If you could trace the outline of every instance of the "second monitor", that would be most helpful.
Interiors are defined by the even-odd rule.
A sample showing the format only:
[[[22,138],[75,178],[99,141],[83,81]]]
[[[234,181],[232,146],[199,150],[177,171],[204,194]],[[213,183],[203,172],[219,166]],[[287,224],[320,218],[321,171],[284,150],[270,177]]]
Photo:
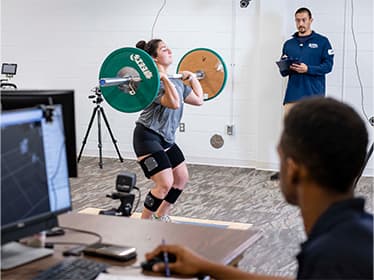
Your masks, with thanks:
[[[47,105],[52,104],[60,104],[62,107],[62,112],[66,145],[67,159],[68,163],[69,177],[78,177],[77,164],[76,141],[75,120],[74,90],[1,90],[1,100],[2,110],[10,110],[33,107],[37,106],[41,104]]]

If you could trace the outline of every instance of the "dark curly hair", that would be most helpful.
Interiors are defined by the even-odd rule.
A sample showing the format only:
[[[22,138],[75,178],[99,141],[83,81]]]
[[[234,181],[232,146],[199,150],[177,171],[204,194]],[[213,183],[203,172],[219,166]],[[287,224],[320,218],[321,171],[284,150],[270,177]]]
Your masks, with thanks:
[[[286,157],[290,157],[307,168],[311,178],[318,184],[335,192],[344,193],[350,189],[364,164],[368,142],[368,135],[365,124],[356,111],[351,107],[343,103],[331,98],[311,98],[299,102],[293,107],[285,118],[284,123],[284,128],[280,142],[280,146]]]
[[[159,43],[163,40],[159,39],[153,39],[147,42],[143,40],[139,41],[136,45],[136,47],[145,51],[151,56],[154,58],[157,57],[157,50]]]

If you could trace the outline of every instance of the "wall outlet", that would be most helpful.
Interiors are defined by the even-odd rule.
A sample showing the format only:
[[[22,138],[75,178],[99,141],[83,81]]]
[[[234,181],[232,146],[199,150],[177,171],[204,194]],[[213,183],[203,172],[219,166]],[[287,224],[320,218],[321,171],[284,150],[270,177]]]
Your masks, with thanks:
[[[179,126],[179,132],[185,132],[185,123],[180,123]]]
[[[227,135],[228,135],[232,136],[234,133],[234,125],[227,125],[226,127],[226,131]]]

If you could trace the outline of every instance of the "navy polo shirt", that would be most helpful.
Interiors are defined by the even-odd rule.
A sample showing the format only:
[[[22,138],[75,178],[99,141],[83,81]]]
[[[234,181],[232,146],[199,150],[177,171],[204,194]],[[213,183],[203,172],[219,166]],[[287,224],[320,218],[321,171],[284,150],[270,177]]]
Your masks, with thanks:
[[[299,101],[304,98],[317,95],[321,96],[325,96],[325,75],[332,71],[334,53],[331,45],[327,37],[321,35],[313,31],[310,36],[299,37],[297,31],[293,36],[293,37],[284,43],[281,57],[286,56],[290,59],[294,59],[306,64],[308,67],[307,73],[298,73],[294,71],[288,70],[280,72],[282,76],[289,76],[287,87],[283,104]]]
[[[330,206],[326,212],[322,214],[313,227],[307,241],[301,244],[301,251],[297,256],[299,266],[297,279],[373,279],[373,216],[364,211],[365,200],[361,198],[354,198],[347,200],[338,202]]]

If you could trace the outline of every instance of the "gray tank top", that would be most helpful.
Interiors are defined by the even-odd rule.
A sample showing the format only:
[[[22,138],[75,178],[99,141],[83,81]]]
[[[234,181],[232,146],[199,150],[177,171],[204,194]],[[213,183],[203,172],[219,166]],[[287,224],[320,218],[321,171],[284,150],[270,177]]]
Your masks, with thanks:
[[[180,105],[178,109],[171,109],[164,106],[160,104],[160,100],[164,93],[164,85],[162,81],[161,81],[158,95],[152,103],[142,111],[136,123],[139,123],[152,130],[162,136],[166,142],[173,144],[175,141],[175,133],[178,127],[183,114],[184,102],[185,99],[192,91],[191,87],[187,86],[179,79],[170,78],[170,80],[175,86],[179,95],[180,101]]]

